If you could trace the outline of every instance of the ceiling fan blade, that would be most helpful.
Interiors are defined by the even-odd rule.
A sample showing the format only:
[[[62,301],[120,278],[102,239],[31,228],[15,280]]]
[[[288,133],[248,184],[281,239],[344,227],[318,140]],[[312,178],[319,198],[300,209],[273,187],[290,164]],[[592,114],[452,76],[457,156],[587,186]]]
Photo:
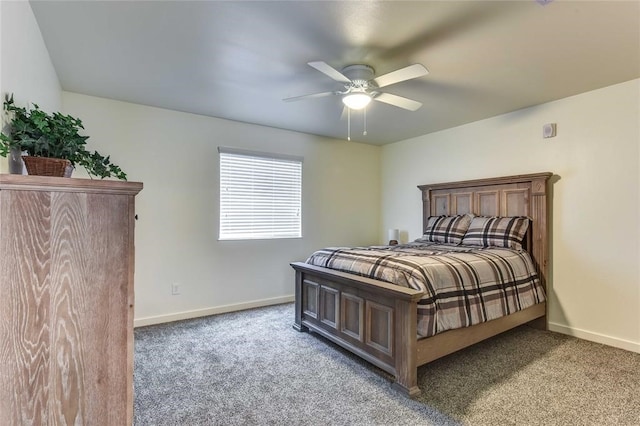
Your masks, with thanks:
[[[423,76],[428,74],[428,70],[424,66],[420,64],[414,64],[403,68],[399,69],[395,71],[385,74],[374,79],[373,80],[377,85],[380,88],[394,84],[411,79]]]
[[[314,62],[310,62],[307,64],[333,79],[339,82],[346,83],[350,83],[351,80],[335,69],[326,63],[322,61],[318,61]]]
[[[293,97],[291,97],[283,99],[283,101],[288,102],[296,101],[306,99],[323,97],[337,94],[337,92],[326,92],[311,94]]]
[[[423,103],[403,97],[387,93],[381,93],[372,99],[385,103],[411,111],[415,111],[421,107]]]

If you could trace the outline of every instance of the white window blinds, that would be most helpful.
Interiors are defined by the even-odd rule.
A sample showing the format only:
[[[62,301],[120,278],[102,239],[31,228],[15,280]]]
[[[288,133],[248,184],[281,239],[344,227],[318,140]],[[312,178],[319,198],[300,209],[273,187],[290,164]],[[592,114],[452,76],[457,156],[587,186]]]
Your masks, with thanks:
[[[293,238],[301,237],[301,206],[302,158],[244,151],[219,147],[220,163],[220,223],[219,236],[220,240],[239,239],[260,239]]]

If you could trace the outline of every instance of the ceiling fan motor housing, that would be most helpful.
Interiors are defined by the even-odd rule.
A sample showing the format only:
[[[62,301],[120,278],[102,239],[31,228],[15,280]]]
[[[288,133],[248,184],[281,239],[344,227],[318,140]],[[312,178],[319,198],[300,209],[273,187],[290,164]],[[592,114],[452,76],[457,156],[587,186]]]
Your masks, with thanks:
[[[352,82],[352,87],[357,88],[367,88],[374,87],[374,83],[372,82],[375,73],[373,68],[369,66],[360,64],[351,65],[344,67],[341,71],[343,75],[349,78]]]

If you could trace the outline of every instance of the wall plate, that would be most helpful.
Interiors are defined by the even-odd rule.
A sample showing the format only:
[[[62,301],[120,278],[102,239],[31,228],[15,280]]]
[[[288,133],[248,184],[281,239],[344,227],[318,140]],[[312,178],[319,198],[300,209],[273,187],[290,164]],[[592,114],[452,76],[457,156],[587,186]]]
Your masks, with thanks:
[[[548,138],[555,137],[556,135],[556,123],[549,123],[544,125],[543,126],[543,138]]]

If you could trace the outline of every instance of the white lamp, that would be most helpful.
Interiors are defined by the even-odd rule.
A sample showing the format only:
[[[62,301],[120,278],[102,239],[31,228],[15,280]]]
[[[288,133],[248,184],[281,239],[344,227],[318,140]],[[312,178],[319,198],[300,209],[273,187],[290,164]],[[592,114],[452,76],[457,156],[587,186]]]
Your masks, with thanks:
[[[388,231],[389,245],[397,245],[399,240],[399,229],[389,229]]]
[[[371,100],[371,96],[365,93],[352,93],[347,95],[342,98],[343,103],[349,108],[355,110],[359,110],[365,108],[369,104]]]

